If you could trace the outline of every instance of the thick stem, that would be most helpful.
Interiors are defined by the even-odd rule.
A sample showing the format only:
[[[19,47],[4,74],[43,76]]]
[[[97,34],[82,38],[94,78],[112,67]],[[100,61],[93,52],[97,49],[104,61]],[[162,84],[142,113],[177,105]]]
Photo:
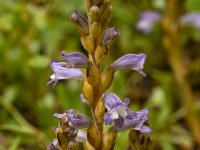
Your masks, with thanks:
[[[195,108],[194,99],[190,85],[187,79],[187,69],[185,64],[184,63],[183,57],[181,52],[180,35],[179,25],[177,20],[180,15],[183,11],[183,0],[166,0],[166,6],[165,13],[163,21],[163,32],[164,30],[163,43],[164,47],[168,55],[168,60],[171,67],[173,71],[178,84],[182,95],[181,95],[183,100],[183,104],[185,107],[187,112],[186,114],[186,118],[185,118],[188,125],[192,131],[193,132],[193,136],[197,144],[200,146],[200,126],[198,118],[196,113],[194,109]]]
[[[97,150],[102,150],[103,140],[103,120],[104,108],[99,109],[98,104],[100,103],[101,99],[103,93],[102,93],[100,88],[101,64],[100,57],[104,57],[102,54],[108,55],[103,53],[105,49],[98,49],[99,48],[97,47],[101,47],[102,40],[102,36],[104,32],[104,31],[107,27],[111,17],[111,13],[110,2],[109,0],[85,0],[85,3],[87,12],[89,28],[89,35],[86,37],[82,37],[82,42],[89,54],[89,60],[90,60],[92,64],[91,65],[87,70],[87,80],[88,82],[91,86],[91,95],[92,99],[90,104],[92,109],[94,125],[90,128],[88,132],[89,138],[88,140],[91,145]],[[102,55],[98,55],[96,54],[100,54]],[[98,52],[97,49],[99,50]]]

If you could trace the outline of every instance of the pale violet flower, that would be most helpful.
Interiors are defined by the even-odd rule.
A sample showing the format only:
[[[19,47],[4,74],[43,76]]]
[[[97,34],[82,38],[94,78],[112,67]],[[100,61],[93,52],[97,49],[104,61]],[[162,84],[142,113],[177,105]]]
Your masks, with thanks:
[[[151,128],[145,124],[148,120],[148,111],[149,110],[145,109],[135,112],[129,109],[127,105],[129,104],[129,99],[126,99],[125,102],[122,102],[115,94],[109,93],[104,95],[104,100],[106,109],[108,110],[104,116],[104,120],[106,124],[107,125],[111,125],[114,123],[113,129],[119,131],[123,131],[128,129],[132,129],[137,130],[143,133],[147,133],[151,132]]]
[[[118,59],[113,63],[110,66],[110,68],[117,70],[115,69],[131,69],[136,71],[142,75],[145,76],[147,75],[142,71],[144,63],[145,63],[146,59],[147,58],[145,54],[141,53],[142,54],[129,54],[125,55]]]
[[[65,117],[69,124],[69,127],[79,129],[89,127],[91,123],[90,119],[86,116],[82,114],[78,113],[77,114],[73,114],[73,110],[71,109],[63,111],[66,112],[62,114],[56,113],[55,112],[54,117],[61,119],[61,118]]]
[[[140,31],[141,31],[145,34],[147,34],[152,31],[153,26],[155,23],[156,22],[160,20],[161,19],[161,15],[157,12],[153,11],[148,11],[140,13],[139,14],[139,20],[136,25],[136,28]]]
[[[110,125],[114,122],[117,127],[120,128],[123,126],[125,118],[126,119],[133,119],[135,117],[136,113],[130,110],[127,106],[129,103],[130,102],[129,99],[126,99],[125,102],[122,102],[115,94],[109,93],[104,95],[104,100],[106,109],[108,110],[104,116],[104,120],[106,124],[106,125]]]
[[[124,122],[123,126],[120,128],[117,126],[115,126],[115,129],[119,131],[123,131],[128,129],[132,129],[137,130],[143,133],[147,133],[151,132],[151,128],[148,126],[144,124],[147,120],[148,122],[148,110],[146,109],[141,110],[136,112],[136,117],[135,117],[132,119],[125,119]]]
[[[87,57],[83,54],[79,52],[75,52],[67,54],[64,53],[66,52],[62,52],[60,56],[61,58],[65,59],[67,63],[66,66],[66,67],[71,68],[88,68],[89,66],[89,61]]]
[[[56,112],[53,116],[59,119],[60,121],[59,126],[54,129],[55,130],[57,129],[62,130],[63,135],[67,136],[66,137],[66,141],[67,140],[71,143],[68,145],[68,149],[69,148],[75,144],[75,142],[85,142],[87,139],[87,135],[85,131],[82,129],[89,127],[91,123],[90,119],[86,116],[82,114],[78,114],[80,113],[75,114],[73,113],[73,109],[68,109],[70,110],[65,110],[63,114],[57,113]],[[51,144],[50,146],[52,147],[55,146]]]
[[[54,73],[50,76],[51,80],[46,84],[49,84],[53,82],[54,82],[53,86],[54,88],[56,84],[57,84],[59,80],[70,79],[83,79],[85,76],[81,70],[77,68],[66,68],[65,66],[67,65],[66,62],[59,62],[58,60],[54,59],[51,61],[51,66],[50,66],[53,72]]]
[[[185,25],[189,25],[194,27],[199,30],[200,30],[200,12],[198,13],[199,12],[195,12],[191,13],[188,13],[180,17],[180,24]]]

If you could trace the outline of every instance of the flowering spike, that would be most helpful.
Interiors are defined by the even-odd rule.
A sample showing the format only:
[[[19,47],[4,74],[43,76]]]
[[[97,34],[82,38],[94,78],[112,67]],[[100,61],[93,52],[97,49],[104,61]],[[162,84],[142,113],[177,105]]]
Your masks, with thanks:
[[[67,62],[67,67],[78,68],[85,68],[89,67],[89,61],[87,57],[83,54],[79,52],[75,52],[67,54],[64,53],[66,52],[62,52],[60,56],[62,58],[66,60]]]
[[[125,55],[118,59],[112,64],[111,64],[110,68],[115,69],[113,70],[120,69],[132,69],[136,71],[142,75],[145,76],[147,75],[142,71],[144,63],[145,63],[146,59],[146,55],[142,53],[140,54],[129,54]]]
[[[111,0],[85,0],[85,4],[87,16],[86,19],[80,12],[74,11],[69,18],[76,24],[81,35],[81,43],[84,49],[88,52],[88,56],[83,55],[82,53],[76,52],[67,54],[62,52],[60,56],[66,62],[60,62],[57,60],[52,60],[51,65],[52,72],[51,79],[48,83],[49,84],[53,82],[53,87],[57,84],[59,80],[70,79],[74,78],[77,79],[82,79],[82,92],[81,99],[88,104],[91,109],[92,122],[87,116],[78,113],[74,114],[72,109],[70,110],[65,110],[63,114],[55,113],[54,116],[59,119],[58,127],[54,128],[58,143],[60,149],[64,150],[68,149],[75,150],[78,142],[84,142],[84,149],[90,150],[99,149],[113,150],[118,131],[129,129],[138,130],[141,132],[145,133],[150,131],[150,128],[144,124],[148,120],[146,112],[134,112],[127,107],[130,102],[128,98],[123,102],[114,94],[111,93],[105,94],[105,92],[111,85],[114,77],[114,73],[119,69],[133,69],[145,76],[145,74],[142,70],[146,57],[144,54],[128,54],[118,59],[103,71],[102,70],[102,64],[108,55],[110,45],[119,35],[117,28],[108,28],[108,24],[111,18]],[[105,134],[104,129],[104,121],[106,125],[113,125]],[[78,68],[86,68],[86,72],[85,74]],[[51,150],[55,150],[56,146],[50,145]]]

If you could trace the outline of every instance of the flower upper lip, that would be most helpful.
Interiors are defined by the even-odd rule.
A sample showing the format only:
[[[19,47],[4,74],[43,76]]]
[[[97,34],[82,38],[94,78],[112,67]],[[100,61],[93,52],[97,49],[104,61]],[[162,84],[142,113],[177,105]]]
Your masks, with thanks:
[[[50,66],[53,72],[53,73],[50,77],[51,79],[47,84],[54,82],[53,87],[54,88],[56,84],[57,84],[59,80],[68,79],[81,79],[85,78],[85,77],[84,73],[78,68],[84,67],[85,68],[89,67],[89,61],[85,55],[81,53],[77,52],[72,53],[68,54],[65,54],[63,51],[61,54],[61,58],[65,59],[67,61],[65,62],[60,62],[56,59],[52,59],[51,64],[51,66]]]
[[[136,71],[142,75],[145,76],[147,75],[142,71],[143,67],[144,64],[147,58],[145,54],[141,53],[139,54],[127,54],[118,59],[113,63],[110,66],[110,68],[115,70],[120,69],[132,69]]]
[[[65,60],[66,60],[67,64],[69,64],[70,67],[75,68],[88,68],[89,66],[89,61],[87,57],[83,54],[79,52],[75,52],[67,54],[66,55],[64,51],[63,51],[60,56],[62,58]]]

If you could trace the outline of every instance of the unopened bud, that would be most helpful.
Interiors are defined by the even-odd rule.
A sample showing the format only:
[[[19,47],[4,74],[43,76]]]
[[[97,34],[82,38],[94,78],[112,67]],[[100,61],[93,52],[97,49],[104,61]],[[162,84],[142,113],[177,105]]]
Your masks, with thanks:
[[[98,20],[99,10],[98,6],[94,5],[93,5],[90,10],[89,17],[90,15],[90,20],[92,23],[97,21]]]
[[[119,35],[119,30],[118,32],[117,28],[108,28],[104,33],[102,40],[102,44],[105,45],[103,46],[111,44],[113,40],[117,38]]]
[[[98,6],[95,5],[91,7],[90,12],[93,13],[98,13],[99,11],[99,10]]]
[[[77,26],[79,30],[79,32],[83,35],[88,35],[89,33],[89,29],[88,20],[80,13],[76,11],[74,11],[70,16],[70,18]]]

